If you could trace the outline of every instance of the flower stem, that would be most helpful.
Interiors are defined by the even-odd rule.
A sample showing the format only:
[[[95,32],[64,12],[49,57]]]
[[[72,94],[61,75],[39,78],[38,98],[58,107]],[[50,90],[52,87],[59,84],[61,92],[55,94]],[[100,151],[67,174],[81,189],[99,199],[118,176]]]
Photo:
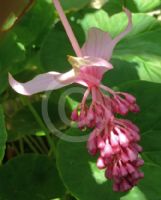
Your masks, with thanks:
[[[100,83],[100,88],[101,88],[114,96],[115,96],[115,92],[113,90],[108,87],[101,84]]]
[[[70,41],[73,48],[75,52],[78,57],[82,57],[82,55],[80,47],[76,38],[68,21],[65,15],[61,5],[60,4],[59,0],[53,0],[53,2],[58,13],[60,17],[62,23],[64,27]]]
[[[26,97],[22,96],[21,95],[21,100],[23,104],[28,106],[29,109],[33,115],[39,125],[45,133],[50,147],[50,150],[48,154],[49,156],[55,153],[56,151],[56,147],[54,142],[50,135],[49,131],[48,130],[45,126],[42,120],[37,112],[30,102]]]
[[[24,139],[24,140],[28,145],[33,152],[37,154],[39,153],[35,147],[27,137],[22,138]]]

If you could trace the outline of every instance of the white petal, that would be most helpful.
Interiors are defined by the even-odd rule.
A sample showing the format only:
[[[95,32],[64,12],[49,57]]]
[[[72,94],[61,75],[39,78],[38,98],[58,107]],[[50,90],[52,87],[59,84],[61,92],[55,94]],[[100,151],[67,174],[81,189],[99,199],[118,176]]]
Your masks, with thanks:
[[[9,83],[14,90],[18,93],[25,95],[30,95],[44,91],[53,90],[58,89],[70,84],[74,81],[75,77],[75,75],[74,70],[70,70],[70,71],[66,73],[50,72],[42,74],[39,75],[32,79],[32,80],[25,83],[21,83],[17,81],[13,78],[11,74],[9,74]]]
[[[82,52],[83,56],[100,57],[98,58],[108,59],[106,58],[111,56],[111,54],[110,45],[109,45],[112,41],[112,39],[107,32],[105,32],[97,28],[90,28],[88,32],[88,36],[87,40],[83,46],[82,48]]]

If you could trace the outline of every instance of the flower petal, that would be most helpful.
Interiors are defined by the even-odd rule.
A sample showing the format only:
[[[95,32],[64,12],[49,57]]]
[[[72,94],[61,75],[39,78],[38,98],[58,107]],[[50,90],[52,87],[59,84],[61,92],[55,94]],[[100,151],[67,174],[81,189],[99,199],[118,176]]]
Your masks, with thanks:
[[[70,84],[75,81],[75,74],[74,70],[69,70],[71,71],[61,74],[63,73],[54,72],[50,72],[38,75],[33,79],[32,80],[25,83],[21,83],[17,81],[13,78],[11,74],[9,74],[9,83],[14,90],[18,93],[25,95],[30,95],[44,91],[59,89],[60,88]]]
[[[77,76],[75,80],[75,82],[81,84],[85,86],[98,85],[102,79],[104,73],[109,70],[113,68],[112,64],[105,60],[101,58],[87,56],[85,57],[76,57],[70,56],[69,55],[68,60],[74,69]]]
[[[82,48],[82,52],[83,56],[87,56],[98,57],[105,59],[109,61],[112,55],[113,51],[114,48],[119,41],[128,33],[129,33],[132,27],[132,17],[131,13],[128,9],[124,8],[123,9],[128,17],[128,24],[125,30],[113,39],[110,37],[108,33],[101,30],[97,28],[92,28],[88,31],[88,35],[87,40],[83,46]]]
[[[126,35],[131,31],[132,27],[132,15],[130,11],[126,8],[123,8],[123,9],[126,14],[128,18],[128,23],[126,29],[121,33],[113,39],[113,49],[115,45],[124,37],[126,36],[124,35]]]
[[[90,30],[89,28],[87,40],[85,43],[82,48],[82,52],[83,56],[99,57],[104,59],[108,59],[106,58],[110,56],[107,55],[111,53],[111,52],[109,44],[112,42],[112,39],[107,32],[105,32],[97,28],[91,28]]]

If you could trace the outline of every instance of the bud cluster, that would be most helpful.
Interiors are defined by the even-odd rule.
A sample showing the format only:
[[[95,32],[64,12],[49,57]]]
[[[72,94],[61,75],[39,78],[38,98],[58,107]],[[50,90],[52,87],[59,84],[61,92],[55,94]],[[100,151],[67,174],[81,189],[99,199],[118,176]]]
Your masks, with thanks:
[[[139,128],[129,120],[121,119],[116,117],[116,114],[125,115],[130,111],[135,113],[139,111],[139,107],[136,103],[135,97],[127,93],[119,92],[115,92],[108,87],[102,86],[104,90],[108,91],[109,95],[105,95],[98,87],[94,87],[88,88],[85,94],[81,104],[73,111],[72,116],[72,120],[78,123],[78,127],[82,129],[86,127],[94,129],[93,130],[90,135],[87,143],[87,147],[90,154],[93,155],[99,154],[97,161],[97,167],[100,169],[105,169],[105,176],[114,182],[113,187],[113,191],[127,191],[139,182],[138,181],[145,175],[138,169],[143,165],[144,161],[139,157],[139,153],[142,151],[142,147],[138,143],[140,139]],[[89,106],[87,102],[87,96],[91,93],[92,97],[92,101]]]

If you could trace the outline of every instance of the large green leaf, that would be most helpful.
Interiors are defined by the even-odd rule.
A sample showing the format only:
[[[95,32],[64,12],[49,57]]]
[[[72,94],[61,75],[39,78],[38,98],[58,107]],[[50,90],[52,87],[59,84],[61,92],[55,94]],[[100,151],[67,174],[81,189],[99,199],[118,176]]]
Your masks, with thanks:
[[[120,73],[120,68],[125,66],[128,73],[121,73],[122,80],[136,80],[140,79],[155,82],[161,82],[161,42],[160,38],[161,32],[161,27],[159,22],[154,18],[150,16],[143,14],[133,14],[133,27],[131,32],[122,40],[119,43],[114,50],[113,58],[118,59],[116,65],[116,70],[111,70],[110,75],[111,81],[118,79],[117,83],[122,81],[119,81]],[[91,27],[97,27],[101,29],[110,33],[113,38],[120,33],[125,27],[127,23],[127,17],[122,13],[117,14],[109,17],[105,11],[101,10],[91,14],[87,14],[81,22],[83,28],[86,32]],[[107,77],[106,79],[108,83],[108,72]],[[129,67],[127,66],[129,62]]]
[[[145,162],[143,169],[145,173],[145,178],[140,182],[139,187],[141,191],[143,191],[148,200],[161,200],[161,189],[160,191],[161,182],[160,178],[161,174],[161,158],[160,160],[161,154],[161,145],[160,147],[161,141],[161,130],[159,131],[149,131],[145,133],[142,137],[141,145],[142,145],[144,150],[142,154],[143,157]]]
[[[42,64],[45,70],[51,70],[55,71],[64,72],[70,69],[71,68],[70,65],[67,60],[67,55],[74,55],[74,52],[68,38],[66,33],[64,29],[60,23],[58,23],[49,33],[46,37],[42,45],[40,53]],[[80,26],[75,23],[76,22],[71,22],[73,30],[76,35],[81,45],[83,43],[84,39],[84,35],[83,31]]]
[[[87,13],[81,21],[81,24],[86,33],[90,27],[95,27],[99,28],[110,33],[110,35],[114,37],[114,36],[118,35],[121,31],[123,31],[127,24],[127,16],[122,12],[114,15],[110,17],[105,11],[100,9],[99,11],[96,11],[92,13]],[[145,14],[139,13],[138,14],[134,14],[132,15],[133,27],[131,31],[128,35],[128,37],[137,36],[145,32],[146,31],[157,30],[161,28],[160,24],[155,18]],[[117,27],[116,25],[117,23]]]
[[[160,94],[161,88],[161,84],[157,83],[153,83],[144,81],[133,81],[135,82],[130,82],[126,83],[119,87],[119,91],[124,91],[128,92],[132,94],[136,97],[138,105],[139,105],[141,110],[139,113],[135,114],[129,114],[129,116],[128,117],[136,123],[140,128],[142,133],[146,132],[147,131],[155,129],[156,130],[161,130],[161,122],[160,124],[161,116],[161,103],[160,105],[161,99],[161,92]]]
[[[2,93],[6,88],[8,84],[8,72],[11,71],[11,67],[12,68],[20,62],[23,62],[25,58],[25,50],[23,46],[18,43],[16,34],[11,32],[9,32],[0,42],[0,72],[1,70],[0,77],[0,93]],[[16,69],[12,69],[13,72]]]
[[[146,1],[134,0],[130,1],[126,0],[126,6],[131,9],[135,11],[138,10],[136,11],[142,12],[146,12],[151,10],[161,5],[161,1],[159,0],[153,0],[155,1],[147,0]]]
[[[128,118],[137,123],[141,130],[142,137],[141,144],[143,147],[144,151],[142,155],[145,160],[145,164],[143,170],[145,173],[145,178],[141,180],[138,186],[134,188],[127,194],[122,193],[120,194],[113,192],[110,182],[104,178],[104,171],[101,171],[96,168],[96,160],[89,156],[87,152],[86,145],[83,143],[73,143],[62,141],[59,142],[58,151],[58,165],[64,182],[68,188],[74,196],[81,200],[91,199],[94,200],[99,198],[103,200],[109,199],[110,200],[116,199],[127,200],[161,200],[160,189],[161,184],[160,177],[160,153],[161,149],[160,145],[161,141],[161,128],[160,124],[161,116],[161,92],[161,84],[147,82],[141,81],[136,82],[132,82],[118,88],[124,91],[127,91],[135,95],[137,99],[137,101],[141,108],[141,112],[135,115],[128,116]],[[84,133],[76,129],[70,129],[66,134],[71,134],[78,137]]]
[[[3,110],[1,104],[0,107],[0,164],[3,159],[5,152],[7,138],[7,134],[5,126],[4,115]]]
[[[152,10],[156,8],[161,5],[161,1],[159,0],[153,0],[155,1],[147,0],[143,1],[139,0],[135,0],[127,1],[129,0],[124,0],[125,4],[123,5],[125,6],[129,9],[134,12],[147,12]],[[120,12],[122,10],[122,6],[121,1],[114,0],[110,0],[104,5],[104,9],[109,12],[107,13],[113,14],[117,12]]]
[[[49,27],[51,26],[54,21],[54,9],[52,1],[48,0],[38,0],[40,1],[36,1],[32,8],[29,12],[25,14],[14,29],[15,34],[16,33],[19,40],[22,44],[26,46],[31,45],[35,45],[36,41],[40,46],[40,44],[43,40],[44,35],[48,32]]]
[[[58,173],[54,163],[54,160],[47,157],[48,156],[43,156],[31,154],[28,155],[20,156],[13,159],[9,161],[4,165],[0,169],[0,199],[3,200],[23,200],[21,199],[28,200],[49,200],[57,197],[61,197],[64,193],[64,187],[58,175]]]

